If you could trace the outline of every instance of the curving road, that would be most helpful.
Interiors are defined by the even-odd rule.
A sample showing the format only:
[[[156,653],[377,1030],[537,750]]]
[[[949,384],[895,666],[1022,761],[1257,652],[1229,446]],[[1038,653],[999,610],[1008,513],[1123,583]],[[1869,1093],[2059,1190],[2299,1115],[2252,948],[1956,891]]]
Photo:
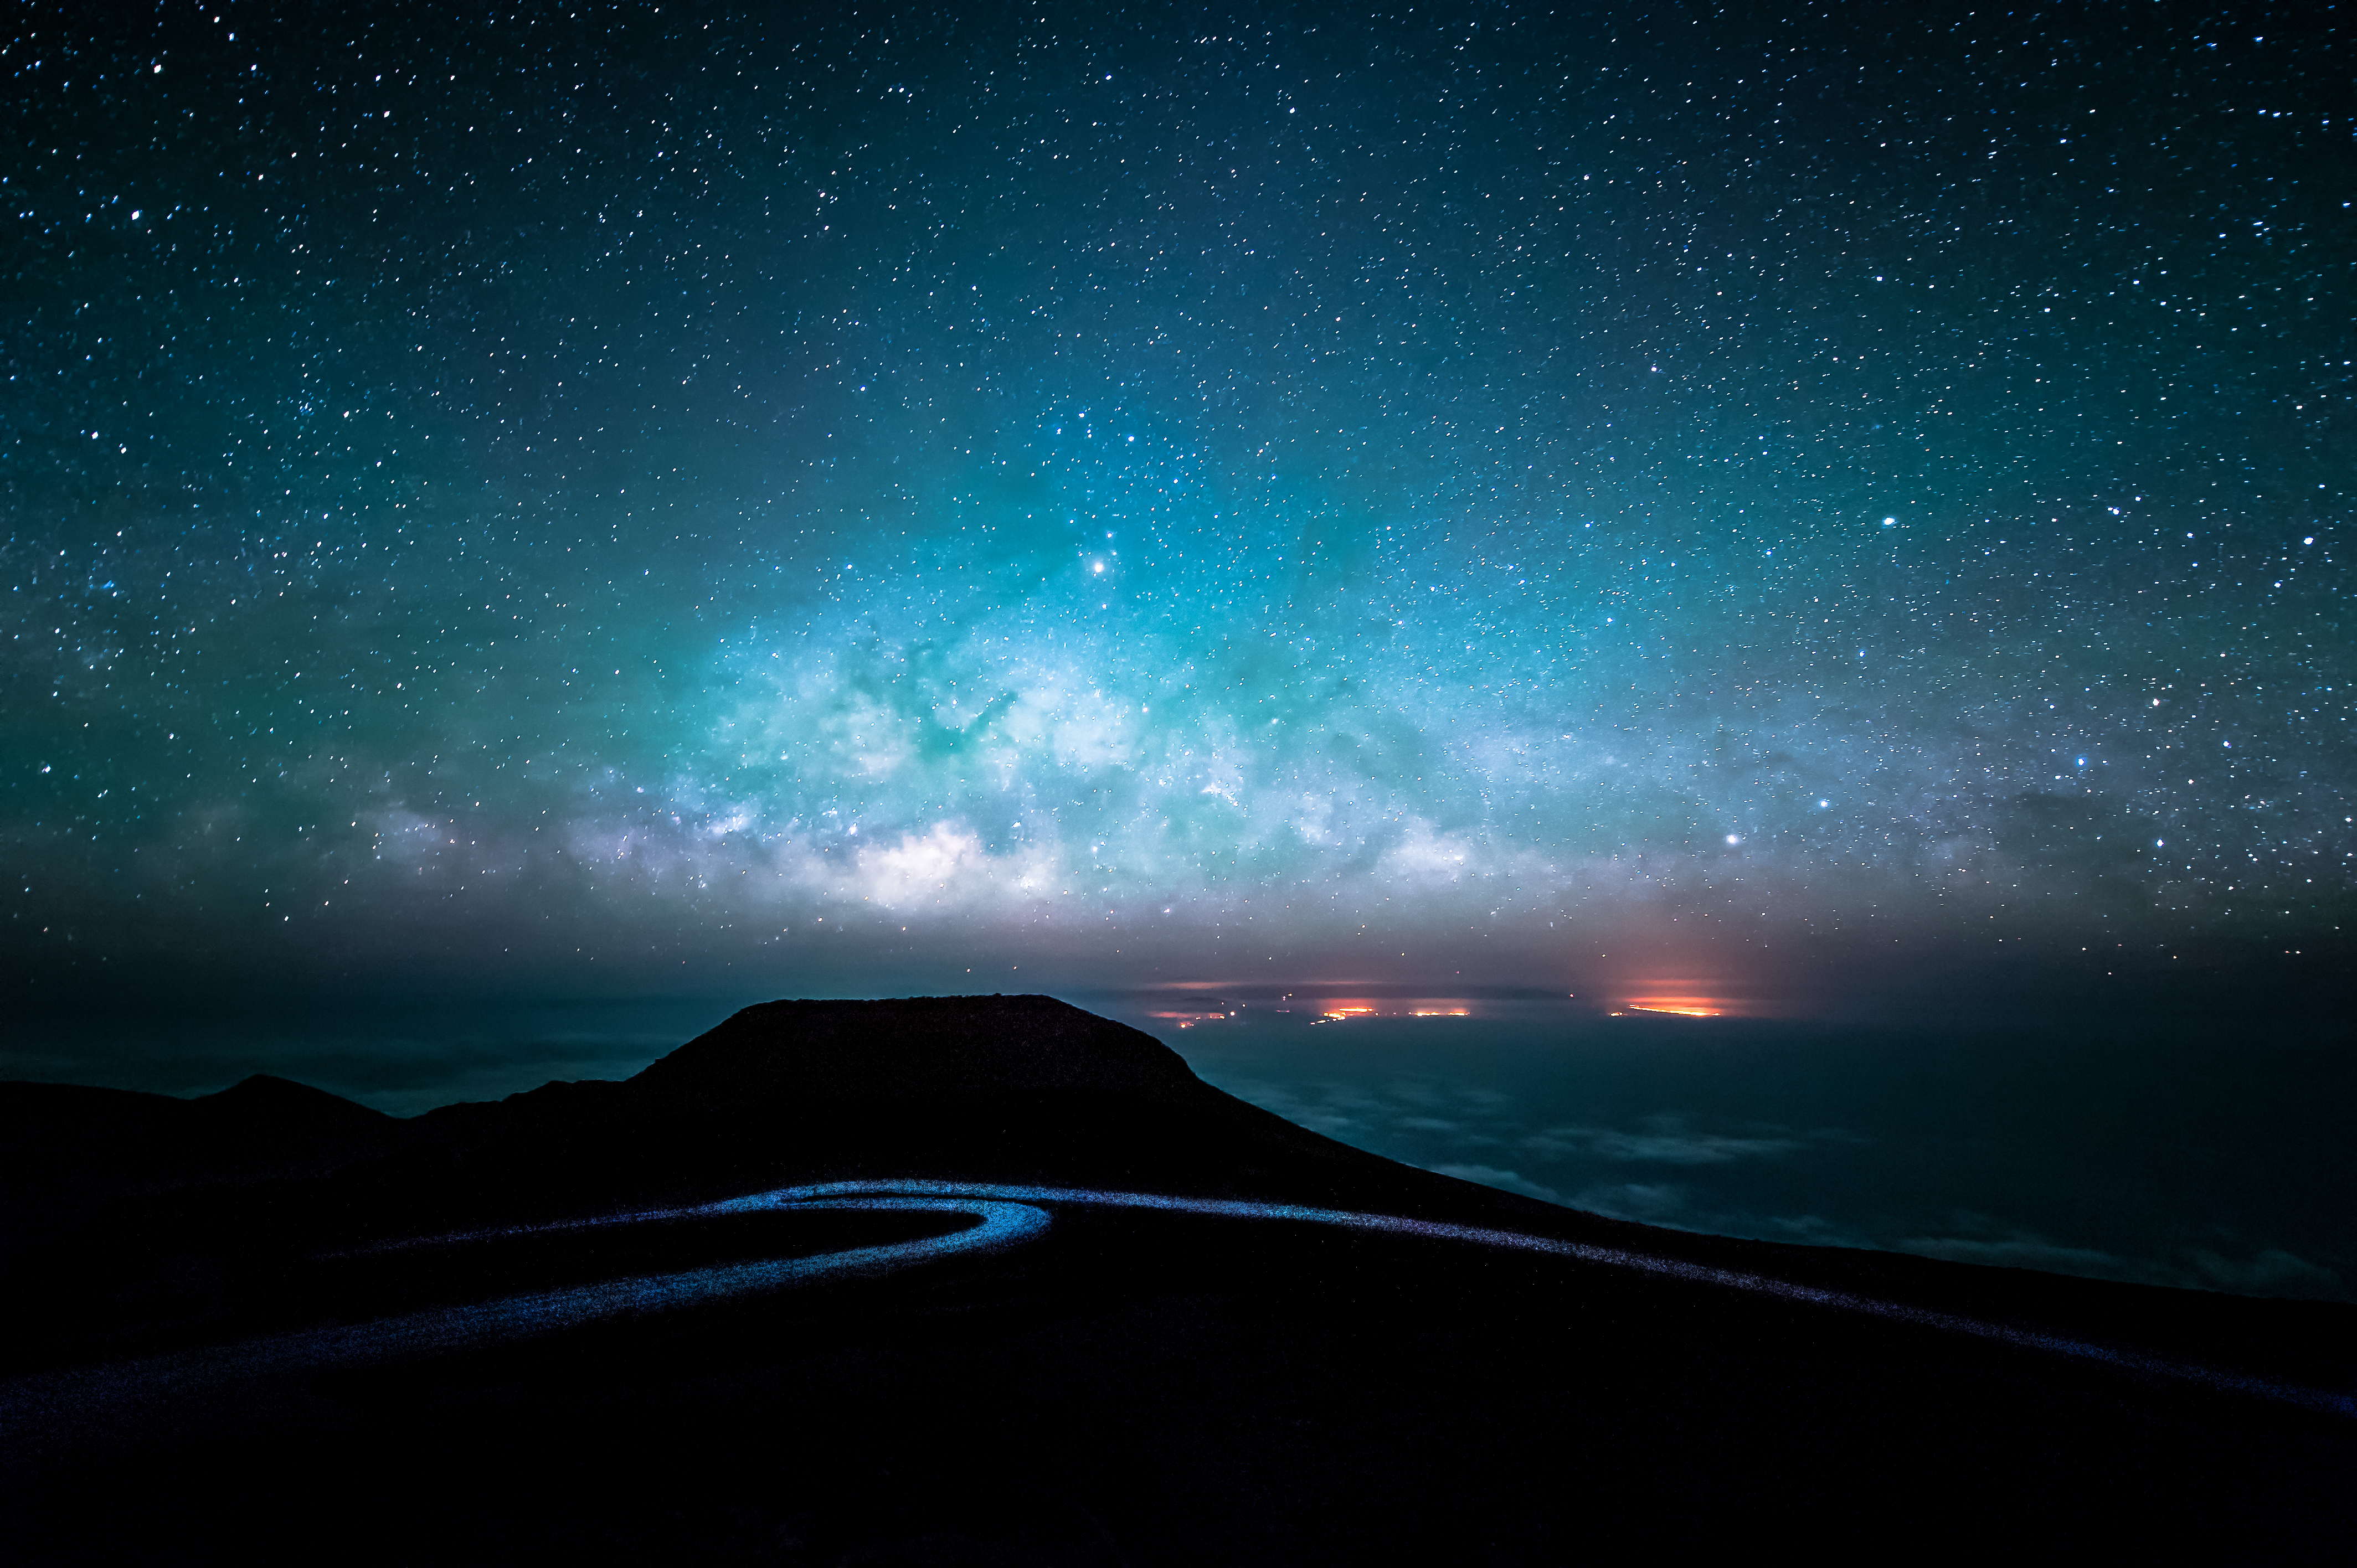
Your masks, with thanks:
[[[98,1425],[124,1407],[273,1375],[481,1348],[599,1321],[653,1314],[835,1277],[881,1274],[942,1257],[999,1251],[1045,1236],[1057,1208],[1126,1209],[1315,1225],[1538,1254],[1879,1319],[2107,1366],[2146,1378],[2201,1386],[2357,1420],[2357,1397],[2154,1356],[2101,1343],[1659,1256],[1499,1230],[1402,1217],[1283,1204],[1087,1189],[888,1179],[782,1187],[707,1204],[544,1225],[423,1238],[367,1249],[378,1252],[579,1230],[782,1210],[897,1210],[969,1215],[978,1222],[949,1234],[803,1257],[741,1262],[614,1280],[420,1312],[363,1324],[302,1331],[220,1348],[44,1375],[0,1385],[0,1428],[14,1434]]]

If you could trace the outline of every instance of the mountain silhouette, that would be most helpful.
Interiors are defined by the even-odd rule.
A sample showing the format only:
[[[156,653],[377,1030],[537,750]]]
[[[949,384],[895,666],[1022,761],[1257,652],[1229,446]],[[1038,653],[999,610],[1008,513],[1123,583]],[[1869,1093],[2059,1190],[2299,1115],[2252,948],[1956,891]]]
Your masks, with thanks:
[[[1304,1130],[1209,1087],[1153,1037],[1044,996],[777,1002],[745,1009],[626,1080],[574,1082],[396,1120],[288,1080],[259,1077],[193,1101],[62,1085],[0,1084],[9,1308],[0,1397],[10,1456],[0,1498],[27,1563],[267,1541],[390,1561],[548,1555],[813,1563],[1555,1562],[1620,1532],[1719,1547],[1798,1532],[1859,1544],[1934,1517],[1955,1540],[2213,1541],[2296,1554],[2344,1538],[2357,1445],[2357,1313],[2332,1304],[2247,1300],[1857,1251],[1733,1240],[1617,1222],[1394,1164]],[[397,1325],[485,1323],[483,1302],[562,1303],[608,1283],[953,1240],[974,1213],[945,1208],[705,1209],[750,1192],[848,1183],[1041,1197],[1053,1223],[1013,1249],[449,1349]],[[270,1347],[339,1345],[376,1321],[374,1361],[305,1360]],[[150,1494],[135,1511],[106,1507],[129,1474]],[[1460,1239],[1470,1230],[1523,1238],[1523,1250]],[[388,1520],[370,1501],[390,1485],[405,1505]],[[1084,1199],[1152,1194],[1160,1209]],[[1354,1230],[1336,1212],[1394,1217]]]

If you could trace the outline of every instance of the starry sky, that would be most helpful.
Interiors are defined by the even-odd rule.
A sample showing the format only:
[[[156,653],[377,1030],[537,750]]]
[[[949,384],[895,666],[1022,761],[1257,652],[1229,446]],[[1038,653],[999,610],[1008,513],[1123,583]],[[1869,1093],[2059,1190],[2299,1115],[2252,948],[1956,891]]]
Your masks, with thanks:
[[[20,1001],[191,984],[614,993],[722,983],[756,994],[1189,985],[1686,1000],[1731,1012],[1823,1015],[1857,998],[2180,997],[2189,972],[2243,998],[2332,983],[2355,922],[2350,538],[2357,247],[2345,22],[2326,5],[1133,6],[189,5],[25,5],[5,43],[0,848],[10,990]]]

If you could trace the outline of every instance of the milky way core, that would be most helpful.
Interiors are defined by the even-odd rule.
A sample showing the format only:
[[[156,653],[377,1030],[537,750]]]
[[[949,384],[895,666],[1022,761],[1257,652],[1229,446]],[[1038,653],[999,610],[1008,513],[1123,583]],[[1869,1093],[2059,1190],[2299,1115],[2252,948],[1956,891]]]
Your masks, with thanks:
[[[2098,990],[2231,961],[2268,986],[2343,962],[2352,890],[2352,323],[2349,51],[2333,12],[2061,7],[2032,19],[1953,6],[1286,9],[268,6],[172,3],[128,22],[75,5],[21,9],[6,52],[5,683],[0,830],[13,984],[113,984],[132,973],[483,978],[554,987],[728,974],[773,991],[1340,977],[1493,983],[1803,1007],[1878,975],[2029,973]]]

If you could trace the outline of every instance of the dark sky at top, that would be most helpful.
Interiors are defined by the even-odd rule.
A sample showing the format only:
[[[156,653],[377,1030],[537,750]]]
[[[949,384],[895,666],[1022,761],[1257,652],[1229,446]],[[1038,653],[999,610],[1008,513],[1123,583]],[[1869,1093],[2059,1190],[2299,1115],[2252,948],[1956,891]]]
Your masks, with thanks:
[[[1129,7],[169,5],[113,13],[78,2],[15,11],[0,162],[0,536],[5,552],[0,843],[9,983],[18,996],[186,983],[644,989],[713,980],[775,993],[1254,982],[1692,996],[1803,1013],[1878,985],[1967,994],[2156,995],[2155,972],[2199,970],[2249,993],[2299,987],[2345,963],[2352,874],[2352,132],[2345,14],[2334,5]]]

